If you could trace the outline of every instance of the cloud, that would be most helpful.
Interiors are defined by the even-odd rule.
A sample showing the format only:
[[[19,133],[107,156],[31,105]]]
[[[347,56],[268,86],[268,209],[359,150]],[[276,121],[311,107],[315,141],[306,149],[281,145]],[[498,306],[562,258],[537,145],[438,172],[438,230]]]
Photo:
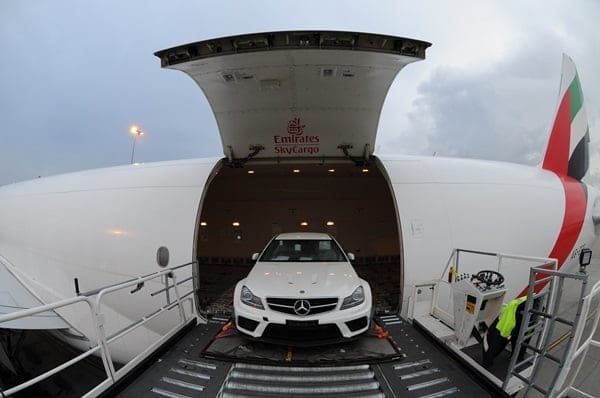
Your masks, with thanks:
[[[410,144],[414,138],[418,142],[425,138],[427,145],[420,144],[420,151],[426,153],[436,153],[443,156],[466,157],[529,163],[539,160],[537,155],[544,144],[545,122],[531,122],[529,118],[531,113],[539,110],[531,100],[531,96],[521,96],[521,91],[536,85],[535,79],[501,75],[496,71],[477,73],[446,67],[436,70],[431,79],[420,86],[412,110],[408,115],[408,128],[400,141],[408,143],[407,150],[411,150]]]
[[[0,100],[1,142],[4,155],[0,157],[0,184],[42,175],[128,163],[133,139],[127,133],[129,124],[138,123],[148,132],[136,147],[136,159],[146,162],[191,157],[221,156],[222,150],[216,124],[206,99],[191,79],[180,72],[161,70],[153,51],[197,40],[258,31],[305,29],[322,29],[362,31],[412,37],[433,42],[426,61],[410,65],[401,72],[391,88],[382,113],[376,147],[380,153],[433,154],[506,160],[535,165],[543,151],[555,104],[561,52],[570,53],[579,66],[588,110],[593,145],[600,139],[600,84],[598,80],[600,41],[595,18],[600,12],[600,1],[582,0],[575,7],[559,0],[507,1],[494,3],[459,0],[451,2],[428,0],[416,2],[374,0],[368,4],[334,1],[292,3],[258,0],[251,3],[174,0],[170,2],[105,1],[100,4],[70,0],[54,2],[3,0],[0,16],[0,44],[7,61],[0,64]]]
[[[558,49],[562,40],[552,29],[541,29],[520,40],[502,59],[483,62],[477,56],[473,64],[447,65],[436,66],[417,88],[416,95],[404,115],[392,116],[386,121],[388,130],[393,123],[397,126],[395,135],[383,135],[379,143],[381,153],[403,152],[411,154],[474,158],[505,161],[533,165],[540,163],[545,149],[558,98],[558,86],[560,78],[561,53]],[[545,42],[558,43],[556,48],[539,45]]]

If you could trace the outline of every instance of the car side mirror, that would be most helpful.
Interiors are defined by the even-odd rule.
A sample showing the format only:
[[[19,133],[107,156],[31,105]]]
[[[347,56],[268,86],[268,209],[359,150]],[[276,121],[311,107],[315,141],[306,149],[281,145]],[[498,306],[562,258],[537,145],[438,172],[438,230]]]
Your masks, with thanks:
[[[260,253],[253,253],[251,258],[254,262],[255,261],[258,259]]]
[[[354,261],[355,259],[355,255],[352,253],[347,253],[348,258],[350,261]]]

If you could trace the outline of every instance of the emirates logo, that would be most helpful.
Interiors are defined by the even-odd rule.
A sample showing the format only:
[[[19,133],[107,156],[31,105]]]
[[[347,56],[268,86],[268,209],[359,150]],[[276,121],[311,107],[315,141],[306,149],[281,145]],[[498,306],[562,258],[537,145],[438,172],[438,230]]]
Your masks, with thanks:
[[[305,125],[301,123],[300,118],[296,117],[288,121],[287,130],[288,134],[293,135],[301,135],[304,133],[304,129]]]
[[[287,122],[287,135],[273,135],[273,142],[274,145],[273,150],[276,156],[296,156],[315,155],[319,154],[320,149],[319,147],[320,137],[317,135],[304,135],[305,124],[302,123],[300,117],[295,117]]]

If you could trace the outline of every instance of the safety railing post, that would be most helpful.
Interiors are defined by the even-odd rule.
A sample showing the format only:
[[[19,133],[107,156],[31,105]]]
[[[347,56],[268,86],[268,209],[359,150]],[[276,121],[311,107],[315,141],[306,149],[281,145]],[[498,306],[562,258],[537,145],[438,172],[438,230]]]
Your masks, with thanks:
[[[183,308],[183,305],[180,296],[179,290],[175,273],[172,273],[171,277],[173,281],[173,284],[177,303],[180,317],[180,320],[182,323],[186,321],[185,312]]]
[[[167,305],[171,303],[170,299],[169,286],[169,275],[167,274],[164,275],[164,279],[165,291]]]
[[[459,272],[459,263],[460,249],[456,249],[455,262],[454,268],[457,275]]]
[[[115,373],[116,373],[111,357],[110,351],[106,337],[105,328],[104,330],[105,316],[100,311],[100,295],[98,299],[92,308],[94,313],[93,319],[95,327],[98,340],[98,344],[100,348],[101,355],[104,366],[107,373],[113,382],[117,381],[116,380]]]

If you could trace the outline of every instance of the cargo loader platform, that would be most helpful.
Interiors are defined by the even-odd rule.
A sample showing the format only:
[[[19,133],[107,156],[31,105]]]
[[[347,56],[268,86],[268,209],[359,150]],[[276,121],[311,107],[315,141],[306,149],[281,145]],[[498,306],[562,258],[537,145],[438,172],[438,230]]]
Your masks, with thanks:
[[[472,378],[468,369],[459,365],[440,348],[406,321],[395,315],[374,318],[381,328],[377,334],[366,334],[356,341],[318,348],[287,347],[260,343],[245,338],[230,330],[222,331],[226,323],[214,321],[196,326],[160,356],[136,378],[119,384],[109,392],[109,396],[130,397],[150,396],[180,398],[201,396],[206,397],[279,397],[285,395],[292,397],[447,397],[474,396],[481,397],[496,396],[480,385],[478,380]]]

